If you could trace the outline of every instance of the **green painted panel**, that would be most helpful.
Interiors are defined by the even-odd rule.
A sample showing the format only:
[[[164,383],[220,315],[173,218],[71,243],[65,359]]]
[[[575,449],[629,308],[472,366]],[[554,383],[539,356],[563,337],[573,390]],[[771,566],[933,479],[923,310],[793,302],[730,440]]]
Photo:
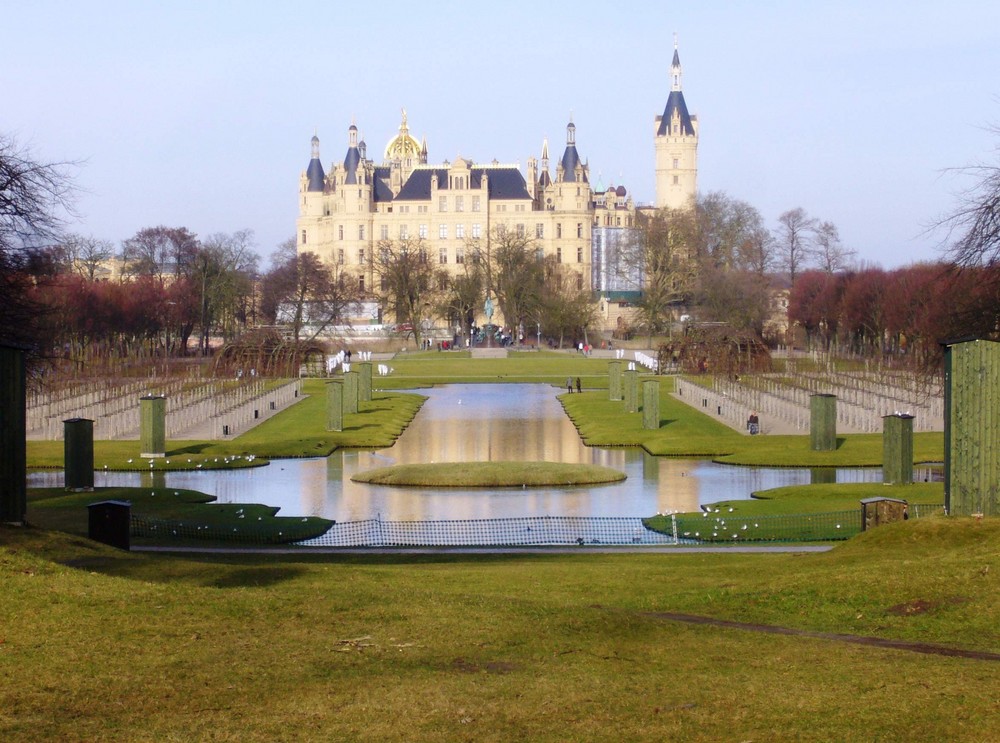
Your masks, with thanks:
[[[811,446],[814,451],[832,451],[836,449],[836,396],[829,394],[818,394],[810,396],[810,428]]]
[[[344,374],[343,412],[346,414],[356,414],[358,410],[360,387],[360,372],[353,370]]]
[[[613,361],[609,363],[609,399],[612,401],[621,401],[623,397],[622,370],[622,361]]]
[[[983,340],[974,340],[949,346],[946,353],[946,469],[946,505],[951,515],[973,515],[1000,516],[1000,343]]]
[[[327,398],[327,404],[326,408],[327,416],[326,430],[331,431],[343,431],[344,401],[344,387],[343,383],[338,381],[326,384]]]
[[[64,485],[67,490],[94,490],[94,460],[93,421],[88,419],[76,418],[64,421]]]
[[[887,484],[912,484],[913,466],[913,416],[900,414],[883,417],[883,482]]]
[[[660,425],[659,384],[658,380],[644,380],[642,387],[642,397],[643,429],[658,429]]]
[[[148,396],[140,398],[140,457],[160,457],[165,456],[165,432],[166,398],[162,396]]]
[[[360,373],[359,388],[359,402],[370,402],[372,399],[372,363],[365,362],[357,365]]]
[[[635,370],[628,370],[624,372],[624,399],[626,412],[635,413],[639,411],[639,386],[638,382],[639,372]]]

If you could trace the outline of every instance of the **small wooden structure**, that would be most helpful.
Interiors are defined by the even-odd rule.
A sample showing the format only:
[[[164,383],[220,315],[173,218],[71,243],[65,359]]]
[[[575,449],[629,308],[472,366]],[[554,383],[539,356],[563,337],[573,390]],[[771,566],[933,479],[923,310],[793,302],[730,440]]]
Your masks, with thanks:
[[[862,532],[883,524],[901,521],[908,518],[908,502],[904,500],[882,497],[876,497],[861,500],[862,512]]]
[[[656,351],[660,370],[679,367],[685,374],[708,373],[732,376],[743,373],[771,371],[772,367],[770,352],[762,338],[749,331],[736,331],[723,323],[688,327],[683,338],[663,345]]]
[[[944,364],[945,368],[944,400],[945,436],[945,507],[949,515],[1000,515],[1000,389],[1000,343],[979,339],[968,339],[945,344]]]

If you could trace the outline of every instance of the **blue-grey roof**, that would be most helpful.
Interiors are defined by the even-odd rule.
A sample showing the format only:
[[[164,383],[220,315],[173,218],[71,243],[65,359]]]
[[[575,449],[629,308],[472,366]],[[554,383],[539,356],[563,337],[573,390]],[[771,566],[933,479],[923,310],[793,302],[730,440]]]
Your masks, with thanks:
[[[665,136],[669,134],[669,125],[675,111],[679,113],[681,128],[681,134],[692,136],[695,134],[694,128],[683,95],[682,91],[671,91],[657,132],[657,136]]]
[[[346,173],[345,184],[357,184],[357,169],[361,159],[359,147],[355,146],[349,148],[345,156],[344,162],[344,166]]]
[[[376,166],[374,169],[374,176],[373,199],[376,202],[389,202],[393,201],[393,197],[391,189],[389,185],[390,169],[388,166]]]
[[[324,190],[325,176],[324,170],[318,157],[315,157],[310,160],[306,173],[308,183],[307,187],[307,191],[312,192],[316,191],[321,192]]]
[[[488,195],[490,199],[530,199],[524,177],[516,167],[503,167],[489,168],[475,167],[470,170],[470,189],[480,189],[484,173],[488,175]],[[413,171],[397,195],[396,200],[428,201],[431,197],[431,183],[432,175],[437,174],[439,190],[448,190],[448,168],[440,168],[426,169],[422,168]]]
[[[564,152],[561,162],[563,170],[563,178],[564,182],[576,182],[576,167],[582,165],[578,152],[574,144],[568,144]],[[587,182],[586,172],[584,171],[580,182]]]

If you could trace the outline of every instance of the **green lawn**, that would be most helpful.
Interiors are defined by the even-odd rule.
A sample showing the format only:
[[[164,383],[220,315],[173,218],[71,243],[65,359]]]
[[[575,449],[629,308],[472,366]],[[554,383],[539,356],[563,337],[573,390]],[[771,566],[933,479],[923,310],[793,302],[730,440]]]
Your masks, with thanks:
[[[166,555],[123,553],[81,539],[33,529],[0,528],[0,739],[5,741],[74,740],[277,741],[286,740],[473,741],[987,741],[1000,739],[1000,662],[855,645],[840,641],[676,621],[668,613],[822,633],[845,634],[1000,653],[1000,521],[929,518],[879,528],[823,554],[678,554],[338,555]]]

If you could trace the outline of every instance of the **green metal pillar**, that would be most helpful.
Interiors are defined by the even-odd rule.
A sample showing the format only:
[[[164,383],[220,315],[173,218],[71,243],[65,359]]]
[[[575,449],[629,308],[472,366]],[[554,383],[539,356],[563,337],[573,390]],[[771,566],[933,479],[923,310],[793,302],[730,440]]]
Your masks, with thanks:
[[[327,398],[327,403],[326,407],[327,417],[326,430],[331,431],[343,431],[344,401],[344,385],[341,381],[331,382],[326,384]]]
[[[883,482],[887,484],[913,484],[913,415],[894,414],[883,417]]]
[[[622,378],[622,361],[613,361],[609,363],[609,399],[612,401],[620,401],[623,399]]]
[[[996,425],[1000,417],[1000,343],[980,339],[946,345],[945,362],[945,506],[949,515],[968,516],[973,515],[1000,516],[1000,426]]]
[[[638,385],[639,372],[635,370],[628,370],[624,372],[624,391],[625,411],[631,413],[635,413],[639,411],[639,383]]]
[[[360,373],[359,388],[359,402],[370,402],[372,399],[372,363],[365,362],[357,365]]]
[[[26,389],[25,348],[0,344],[0,523],[21,524],[26,523]]]
[[[67,490],[76,491],[92,491],[94,487],[94,464],[93,421],[89,419],[79,418],[64,420],[64,485]]]
[[[360,380],[360,373],[353,370],[344,374],[343,412],[346,414],[356,414],[358,411]]]
[[[660,425],[659,384],[658,380],[644,380],[642,387],[642,397],[643,429],[658,429]]]
[[[810,397],[810,426],[811,448],[815,451],[832,451],[836,449],[836,396],[831,394],[815,394]]]
[[[149,395],[140,398],[140,457],[165,457],[165,432],[166,400],[164,396]]]

